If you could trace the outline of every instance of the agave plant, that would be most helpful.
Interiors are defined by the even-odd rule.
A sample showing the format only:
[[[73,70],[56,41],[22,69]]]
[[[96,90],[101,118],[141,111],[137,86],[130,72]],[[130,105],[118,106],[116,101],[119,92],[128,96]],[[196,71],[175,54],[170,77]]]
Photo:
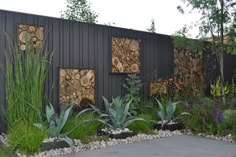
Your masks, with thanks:
[[[159,118],[160,118],[162,122],[162,126],[170,122],[171,121],[175,121],[181,117],[181,116],[186,115],[190,115],[190,113],[186,112],[182,112],[182,113],[175,117],[174,112],[175,114],[176,109],[176,105],[180,103],[182,101],[174,102],[169,101],[166,105],[166,107],[164,107],[164,105],[157,99],[155,99],[157,102],[160,109],[160,110],[157,111],[157,114]]]
[[[99,117],[98,121],[102,122],[104,124],[110,129],[116,129],[120,128],[122,129],[127,127],[131,124],[136,121],[145,121],[145,120],[141,118],[137,118],[131,115],[129,110],[130,108],[131,101],[130,101],[127,103],[121,98],[120,97],[112,98],[112,102],[110,104],[108,101],[104,96],[103,98],[105,106],[105,111],[103,111],[92,105],[90,105],[94,111],[98,113]]]
[[[46,114],[47,122],[49,126],[49,136],[53,138],[56,138],[56,140],[62,140],[69,144],[72,147],[70,148],[74,148],[74,141],[66,136],[68,135],[74,131],[75,129],[79,127],[79,125],[64,133],[62,133],[62,130],[66,123],[71,113],[72,107],[73,109],[73,104],[62,105],[61,108],[59,116],[55,111],[51,103],[46,108]],[[92,110],[90,109],[85,109],[83,110],[76,115],[79,116],[87,111]],[[44,128],[43,124],[39,123],[35,124],[34,125],[39,128]]]

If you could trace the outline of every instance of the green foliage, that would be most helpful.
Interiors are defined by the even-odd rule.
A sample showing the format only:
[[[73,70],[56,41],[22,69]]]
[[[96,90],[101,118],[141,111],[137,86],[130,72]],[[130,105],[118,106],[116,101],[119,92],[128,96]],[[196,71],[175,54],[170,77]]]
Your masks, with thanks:
[[[178,32],[172,36],[172,41],[174,45],[175,48],[177,49],[181,49],[188,50],[192,53],[201,53],[204,47],[204,43],[203,40],[196,40],[187,38],[184,34],[184,36],[182,36],[182,33]]]
[[[43,100],[44,82],[46,78],[49,60],[48,55],[43,48],[34,49],[31,42],[26,42],[26,48],[24,52],[16,46],[14,46],[9,40],[9,49],[6,54],[6,69],[5,67],[6,83],[7,105],[7,113],[6,111],[7,122],[10,127],[18,120],[22,119],[30,124],[40,121]]]
[[[154,104],[153,99],[148,99],[150,100],[140,100],[142,101],[138,104],[137,108],[139,115],[147,115],[147,114],[151,116],[152,116],[153,121],[155,118],[156,120],[156,115],[153,111]]]
[[[197,22],[195,26],[199,28],[199,34],[197,38],[201,37],[200,38],[210,42],[207,47],[211,52],[216,54],[217,60],[219,66],[221,86],[221,92],[222,102],[225,103],[224,84],[224,53],[229,52],[233,53],[236,52],[235,42],[236,35],[235,37],[236,31],[236,19],[234,15],[236,14],[235,8],[236,6],[235,0],[226,0],[228,1],[220,0],[182,0],[185,4],[193,10],[199,11],[197,12],[201,14],[200,18]],[[180,5],[176,8],[182,13],[184,13],[184,11]]]
[[[224,120],[226,124],[231,125],[231,119],[234,114],[236,114],[236,110],[228,109],[226,109],[223,113]]]
[[[146,30],[152,33],[155,33],[156,32],[156,28],[154,19],[152,19],[151,22],[150,28],[149,28]]]
[[[128,77],[126,79],[126,84],[123,84],[123,87],[126,88],[128,93],[124,96],[126,97],[124,98],[126,103],[130,102],[130,111],[132,115],[137,115],[138,103],[139,105],[141,101],[139,93],[140,91],[140,87],[141,89],[142,85],[140,77],[135,74],[128,74]]]
[[[210,85],[211,89],[211,91],[210,91],[213,96],[216,97],[220,97],[221,95],[221,91],[222,87],[221,86],[220,79],[217,79],[216,82]],[[230,91],[229,90],[229,86],[227,82],[224,87],[224,92],[226,96]]]
[[[95,114],[91,112],[88,112],[78,117],[74,117],[69,119],[67,123],[65,125],[62,132],[68,132],[74,128],[74,127],[78,125],[81,127],[76,128],[74,131],[69,134],[68,135],[69,138],[76,139],[80,139],[82,143],[88,143],[86,142],[90,137],[91,136],[95,135],[98,129],[102,127],[102,125],[101,123],[97,121],[92,121],[98,117]]]
[[[236,142],[236,113],[233,113],[232,117],[231,115],[231,119],[232,133],[233,138]]]
[[[211,116],[211,112],[212,106],[213,101],[211,99],[207,98],[199,98],[197,101],[196,99],[193,105],[192,103],[192,107],[193,108],[189,109],[189,113],[192,115],[185,119],[182,119],[182,121],[186,127],[190,129],[194,132],[198,132],[196,133],[203,132],[208,132],[210,128],[210,126],[213,126],[214,124],[214,122]]]
[[[98,113],[99,117],[98,121],[102,122],[104,124],[109,128],[111,129],[124,128],[128,127],[131,124],[136,121],[145,121],[141,118],[137,118],[133,116],[132,117],[129,111],[131,102],[131,101],[127,103],[121,98],[120,97],[112,98],[112,102],[110,104],[108,101],[104,96],[103,98],[105,106],[105,111],[101,111],[101,110],[92,105],[90,106],[92,107],[94,111]]]
[[[9,147],[13,150],[17,149],[18,150],[22,153],[27,154],[33,154],[39,152],[43,141],[47,136],[47,132],[46,130],[42,130],[35,127],[24,122],[17,122],[19,123],[12,128],[10,128],[10,130],[7,136],[9,145]]]
[[[46,107],[46,114],[47,120],[49,124],[50,137],[60,137],[61,132],[67,121],[69,117],[69,115],[73,106],[72,104],[62,105],[61,108],[60,115],[58,115],[56,114],[54,109],[52,105],[51,104]]]
[[[4,146],[0,146],[0,157],[12,157],[13,156],[12,152],[9,147]]]
[[[191,115],[187,112],[183,112],[179,114],[179,115],[175,117],[176,105],[180,103],[180,101],[178,102],[173,102],[169,101],[166,105],[163,105],[158,99],[154,99],[157,101],[159,108],[159,110],[157,110],[157,114],[159,118],[160,118],[162,122],[162,127],[165,124],[169,123],[170,121],[174,121],[178,120],[182,116],[187,115]]]
[[[86,0],[67,0],[66,10],[62,12],[61,17],[66,19],[78,21],[82,22],[95,23],[97,22],[98,14],[91,10],[91,4]]]
[[[200,97],[194,101],[190,108],[187,109],[191,116],[186,119],[182,119],[182,121],[186,127],[192,130],[193,132],[198,133],[204,133],[211,134],[216,135],[214,134],[223,135],[221,136],[226,135],[230,133],[231,128],[228,122],[228,111],[225,111],[222,116],[222,113],[216,105],[218,103],[214,101],[209,98]]]
[[[236,97],[236,85],[234,81],[235,79],[235,75],[232,79],[231,83],[229,84],[228,85],[229,93],[228,94],[228,98],[230,98],[231,99]]]
[[[67,122],[69,117],[71,113],[72,107],[73,109],[73,104],[71,104],[61,105],[61,108],[59,116],[55,111],[52,105],[51,104],[46,107],[46,113],[47,121],[49,128],[49,136],[52,137],[56,138],[58,140],[62,140],[66,142],[73,150],[74,146],[74,141],[66,136],[69,134],[79,127],[79,124],[76,125],[72,128],[66,132],[62,133],[62,130]],[[41,129],[43,129],[45,128],[44,124],[39,124],[33,124],[37,127]],[[79,116],[89,110],[90,109],[85,109],[80,112],[77,116]]]
[[[148,114],[141,114],[136,117],[138,117],[143,119],[146,121],[137,121],[131,124],[128,128],[133,131],[138,133],[153,134],[154,134],[153,130],[152,125],[153,118],[152,115]]]

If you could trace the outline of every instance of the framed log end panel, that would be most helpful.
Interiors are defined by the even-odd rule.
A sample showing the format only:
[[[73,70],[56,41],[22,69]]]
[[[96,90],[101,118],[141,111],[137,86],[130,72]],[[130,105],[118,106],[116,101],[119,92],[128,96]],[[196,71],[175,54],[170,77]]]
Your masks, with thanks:
[[[23,52],[26,48],[26,43],[29,42],[33,47],[35,49],[42,47],[44,38],[44,28],[40,26],[29,25],[25,24],[19,24],[18,27],[18,45],[19,47]]]
[[[167,88],[162,82],[156,81],[152,81],[151,83],[150,81],[150,86],[149,91],[150,89],[149,94],[149,96],[158,96],[162,94],[166,94],[167,92]]]
[[[95,102],[95,70],[83,69],[82,70],[78,69],[61,69],[59,70],[60,76],[59,82],[60,90],[59,94],[60,100],[60,104],[64,104],[71,103],[77,108],[84,108],[88,107],[89,104],[94,104]]]
[[[140,40],[132,39],[128,38],[124,38],[112,37],[112,73],[139,73],[140,71]]]

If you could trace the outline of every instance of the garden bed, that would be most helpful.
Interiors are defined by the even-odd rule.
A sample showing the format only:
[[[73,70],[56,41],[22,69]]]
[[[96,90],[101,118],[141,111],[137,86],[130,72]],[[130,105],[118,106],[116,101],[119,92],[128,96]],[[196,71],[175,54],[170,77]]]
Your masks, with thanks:
[[[201,133],[195,134],[193,133],[189,130],[183,129],[185,130],[168,131],[170,130],[158,130],[160,131],[155,130],[155,134],[151,135],[142,134],[138,134],[134,136],[126,138],[127,139],[113,139],[109,138],[108,140],[94,141],[91,142],[87,144],[82,144],[79,140],[75,140],[76,145],[77,145],[74,150],[76,152],[86,151],[90,150],[99,149],[112,146],[119,144],[123,144],[139,142],[148,140],[152,140],[162,138],[178,135],[184,135],[182,134],[188,135],[199,136],[218,140],[222,140],[230,142],[234,142],[231,135],[228,135],[223,137],[210,135],[204,134],[199,134]],[[47,157],[63,155],[71,153],[73,153],[72,149],[70,147],[64,147],[65,143],[61,143],[55,146],[62,146],[63,148],[56,148],[50,147],[53,149],[49,149],[50,146],[46,144],[45,147],[47,148],[43,148],[44,151],[34,155],[34,156],[41,157]],[[5,141],[5,139],[2,135],[0,139]],[[24,155],[17,153],[18,156],[23,157]]]

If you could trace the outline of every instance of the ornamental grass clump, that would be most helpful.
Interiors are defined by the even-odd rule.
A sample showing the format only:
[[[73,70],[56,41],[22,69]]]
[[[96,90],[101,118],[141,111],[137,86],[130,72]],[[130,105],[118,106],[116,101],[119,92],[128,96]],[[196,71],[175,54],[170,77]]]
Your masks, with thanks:
[[[30,124],[40,121],[41,114],[44,94],[44,84],[47,74],[48,66],[50,62],[50,58],[48,54],[42,46],[38,48],[33,48],[32,43],[28,42],[26,44],[25,50],[23,51],[19,48],[10,42],[9,49],[6,54],[6,67],[4,68],[6,76],[7,112],[6,116],[8,125],[13,126],[15,122],[19,120],[23,120]]]
[[[42,146],[43,141],[47,136],[47,130],[42,130],[37,128],[32,125],[28,125],[27,122],[19,121],[14,127],[10,128],[7,136],[9,147],[12,150],[17,150],[21,153],[28,155],[31,155],[36,153],[39,152]]]

